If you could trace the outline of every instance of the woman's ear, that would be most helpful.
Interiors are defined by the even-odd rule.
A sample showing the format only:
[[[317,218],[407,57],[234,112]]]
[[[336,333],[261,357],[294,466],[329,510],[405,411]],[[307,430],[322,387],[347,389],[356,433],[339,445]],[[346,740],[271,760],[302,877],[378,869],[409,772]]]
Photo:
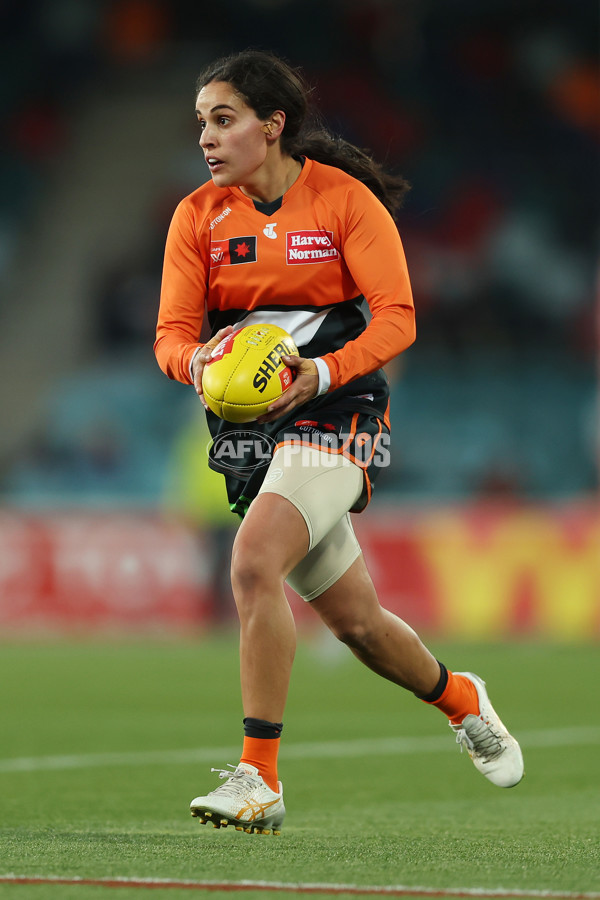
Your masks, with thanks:
[[[280,110],[276,110],[272,114],[269,121],[263,124],[262,129],[269,139],[275,140],[279,138],[285,125],[286,116],[284,112]]]

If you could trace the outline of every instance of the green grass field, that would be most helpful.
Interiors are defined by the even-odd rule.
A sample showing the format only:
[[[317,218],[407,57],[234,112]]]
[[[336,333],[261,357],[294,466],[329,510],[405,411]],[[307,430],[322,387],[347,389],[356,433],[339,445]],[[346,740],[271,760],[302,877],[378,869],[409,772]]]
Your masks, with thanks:
[[[554,891],[566,896],[600,891],[600,660],[597,646],[553,647],[535,644],[460,646],[430,642],[431,649],[451,668],[475,670],[486,679],[495,706],[523,745],[527,776],[515,790],[497,789],[478,774],[466,755],[460,755],[443,715],[365,670],[343,647],[321,638],[300,643],[285,722],[280,763],[288,813],[281,837],[252,835],[199,825],[188,813],[189,800],[219,783],[209,768],[237,762],[241,737],[236,636],[222,636],[181,642],[4,644],[0,658],[2,701],[0,769],[0,875],[222,881],[337,884],[361,886],[413,886],[437,889],[443,898],[448,890]],[[188,894],[177,887],[147,887],[0,883],[0,896],[26,900],[150,897],[156,900]],[[241,898],[270,896],[264,890],[240,890]]]

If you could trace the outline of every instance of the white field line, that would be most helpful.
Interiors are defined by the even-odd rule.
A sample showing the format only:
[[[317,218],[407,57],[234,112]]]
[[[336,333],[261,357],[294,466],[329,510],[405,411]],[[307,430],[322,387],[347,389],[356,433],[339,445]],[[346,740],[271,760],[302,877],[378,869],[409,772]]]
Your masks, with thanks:
[[[238,881],[200,881],[125,877],[103,878],[91,878],[51,876],[28,876],[9,873],[0,876],[0,883],[25,884],[50,884],[100,886],[116,888],[121,887],[182,889],[227,892],[237,892],[245,890],[276,892],[337,895],[341,894],[402,897],[416,896],[429,897],[456,897],[507,900],[514,898],[530,898],[534,900],[599,900],[600,893],[525,889],[483,888],[452,887],[446,888],[404,885],[383,886],[350,884],[301,882],[295,883],[242,880]]]
[[[9,773],[108,767],[121,767],[145,765],[169,765],[203,763],[220,764],[224,761],[239,759],[240,745],[231,746],[149,751],[113,752],[0,759],[0,774]],[[364,756],[382,756],[448,752],[453,750],[452,735],[442,736],[401,737],[359,739],[343,741],[312,742],[283,744],[280,755],[282,761],[296,759],[354,758]],[[564,746],[581,746],[600,743],[600,727],[583,726],[521,732],[517,736],[524,749],[548,749]]]

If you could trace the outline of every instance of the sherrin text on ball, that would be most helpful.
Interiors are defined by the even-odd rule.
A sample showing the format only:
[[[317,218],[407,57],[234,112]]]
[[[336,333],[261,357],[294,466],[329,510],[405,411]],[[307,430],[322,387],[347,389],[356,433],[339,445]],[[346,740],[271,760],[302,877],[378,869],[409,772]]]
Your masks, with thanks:
[[[203,371],[202,384],[204,399],[210,410],[222,419],[235,423],[244,423],[252,421],[266,412],[269,406],[291,385],[294,376],[292,371],[280,358],[286,355],[297,355],[298,351],[293,338],[283,329],[275,325],[266,323],[251,325],[241,328],[224,338],[214,350]]]

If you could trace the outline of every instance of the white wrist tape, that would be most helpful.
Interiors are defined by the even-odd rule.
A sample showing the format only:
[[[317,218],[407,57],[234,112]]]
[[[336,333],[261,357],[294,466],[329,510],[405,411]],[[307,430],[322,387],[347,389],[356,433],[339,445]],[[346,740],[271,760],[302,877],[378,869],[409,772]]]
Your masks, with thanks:
[[[319,378],[319,382],[317,396],[319,396],[327,392],[331,383],[331,377],[329,369],[326,362],[321,357],[313,359],[317,367]]]

